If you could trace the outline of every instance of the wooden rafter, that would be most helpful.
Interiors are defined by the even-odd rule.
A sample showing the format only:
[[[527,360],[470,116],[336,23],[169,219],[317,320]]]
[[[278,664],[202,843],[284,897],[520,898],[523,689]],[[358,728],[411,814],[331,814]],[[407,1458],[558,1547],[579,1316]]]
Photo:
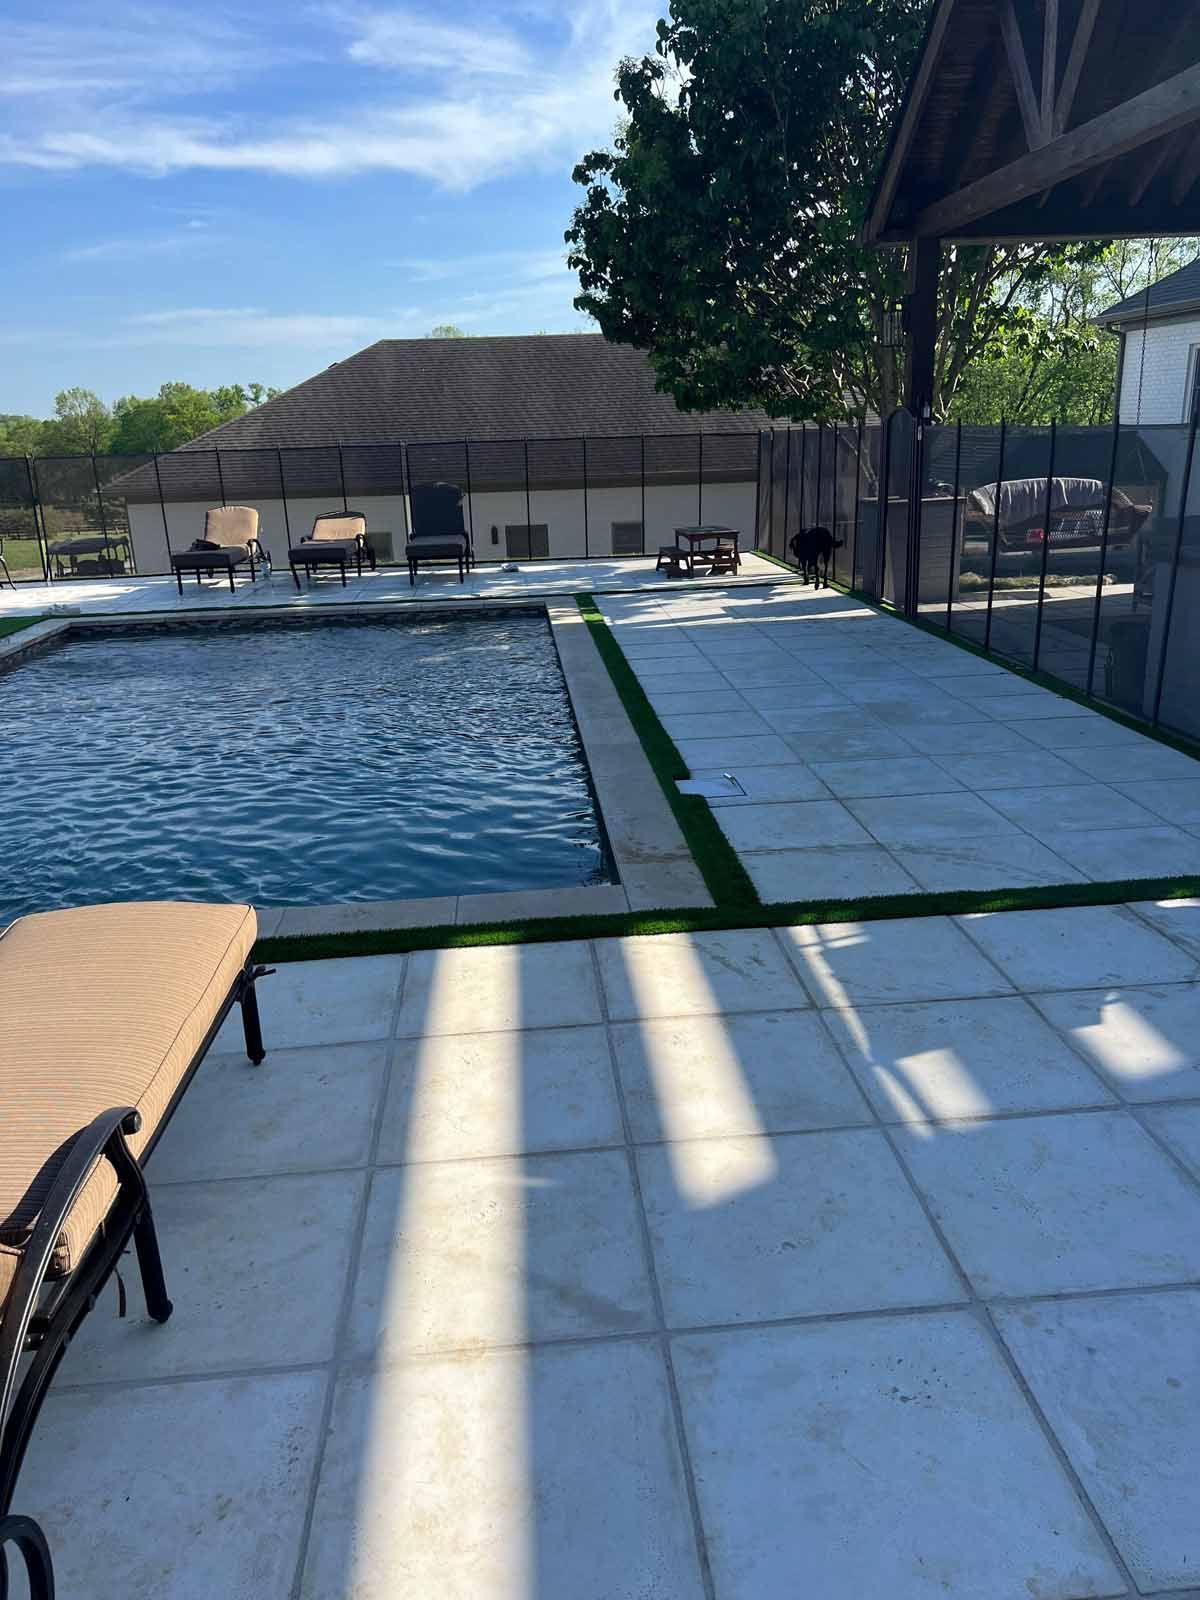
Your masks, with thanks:
[[[1043,140],[1047,140],[1054,136],[1054,110],[1057,69],[1058,17],[1058,0],[1044,0],[1043,35],[1040,110],[1040,118]]]
[[[916,235],[936,234],[953,238],[956,229],[1165,136],[1200,119],[1200,65],[1195,65],[1050,141],[925,208],[914,221]]]
[[[1177,166],[1172,180],[1170,194],[1172,203],[1177,206],[1184,201],[1200,178],[1200,129],[1192,137],[1191,145],[1183,154]]]
[[[1095,26],[1100,0],[1083,0],[1079,17],[1054,109],[1052,134],[1055,138],[1064,131],[1072,110],[1080,77]]]
[[[1002,0],[1000,11],[1001,31],[1029,151],[1035,150],[1045,143],[1040,109],[1034,90],[1024,43],[1012,0]]]
[[[1177,133],[1160,141],[1157,145],[1152,146],[1147,157],[1140,165],[1129,191],[1129,203],[1132,208],[1139,205],[1151,184],[1162,169],[1171,154],[1176,153],[1181,134]]]

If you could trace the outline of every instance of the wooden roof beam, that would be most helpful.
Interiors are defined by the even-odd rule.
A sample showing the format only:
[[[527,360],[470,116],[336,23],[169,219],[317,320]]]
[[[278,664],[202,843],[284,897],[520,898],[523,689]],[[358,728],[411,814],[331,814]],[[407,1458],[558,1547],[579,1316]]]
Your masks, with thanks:
[[[929,205],[914,220],[912,236],[936,235],[953,238],[956,229],[1084,172],[1200,120],[1200,65],[1195,65],[1085,123],[1061,135],[1037,149]]]
[[[1027,146],[1032,151],[1045,143],[1040,107],[1035,95],[1024,43],[1012,0],[1003,0],[1000,11],[1001,32],[1024,128]]]
[[[1079,17],[1053,113],[1052,137],[1056,137],[1063,132],[1071,113],[1082,70],[1091,40],[1101,0],[1083,0]]]
[[[1177,206],[1182,203],[1200,178],[1200,130],[1193,135],[1190,147],[1182,156],[1171,183],[1170,196],[1172,203]]]

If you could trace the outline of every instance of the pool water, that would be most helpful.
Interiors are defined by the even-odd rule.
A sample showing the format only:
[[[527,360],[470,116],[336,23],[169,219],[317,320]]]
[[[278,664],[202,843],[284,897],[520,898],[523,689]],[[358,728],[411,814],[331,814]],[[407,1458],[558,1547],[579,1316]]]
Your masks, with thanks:
[[[611,875],[585,760],[546,615],[504,613],[437,620],[337,619],[272,625],[251,622],[71,635],[2,675],[5,847],[0,856],[0,924],[28,911],[123,899],[216,899],[282,906],[555,887],[607,881]]]

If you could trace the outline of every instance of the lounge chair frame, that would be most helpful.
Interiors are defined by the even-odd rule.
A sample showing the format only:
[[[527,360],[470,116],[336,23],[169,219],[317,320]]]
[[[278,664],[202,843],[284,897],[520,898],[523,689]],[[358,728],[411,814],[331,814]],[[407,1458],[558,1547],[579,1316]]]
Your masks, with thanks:
[[[342,586],[346,588],[347,544],[351,541],[325,540],[310,538],[289,549],[289,566],[297,591],[301,589],[297,567],[304,568],[307,581],[311,584],[314,572],[322,566],[339,568]],[[375,552],[364,532],[354,540],[354,558],[357,577],[362,578],[365,555],[370,570],[375,572],[377,564]],[[325,519],[337,519],[362,514],[350,512],[327,512],[316,515],[313,526]]]
[[[143,1169],[233,1005],[240,1004],[247,1056],[255,1066],[265,1057],[255,984],[272,970],[247,958],[138,1159],[130,1150],[125,1136],[140,1131],[141,1117],[134,1107],[116,1106],[98,1115],[75,1139],[55,1179],[20,1259],[0,1321],[0,1600],[6,1600],[9,1588],[6,1545],[24,1558],[31,1600],[54,1600],[53,1568],[47,1541],[34,1520],[9,1513],[22,1462],[45,1395],[73,1337],[133,1239],[148,1315],[163,1324],[172,1313]],[[103,1224],[76,1267],[60,1279],[49,1275],[58,1239],[82,1189],[101,1158],[110,1161],[118,1180],[118,1190]],[[18,1384],[22,1360],[33,1357]]]

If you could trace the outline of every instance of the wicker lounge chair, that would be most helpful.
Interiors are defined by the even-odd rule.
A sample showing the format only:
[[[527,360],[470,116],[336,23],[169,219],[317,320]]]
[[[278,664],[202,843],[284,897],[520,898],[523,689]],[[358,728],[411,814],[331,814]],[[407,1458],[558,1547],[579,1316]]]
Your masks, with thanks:
[[[0,1103],[5,1107],[0,1125],[0,1594],[5,1593],[6,1544],[24,1555],[32,1600],[53,1596],[52,1564],[45,1537],[30,1518],[9,1515],[17,1478],[38,1411],[67,1345],[133,1238],[149,1317],[163,1323],[171,1314],[143,1168],[230,1008],[240,1002],[248,1057],[257,1064],[264,1056],[254,983],[268,970],[252,962],[257,917],[248,905],[140,903],[96,906],[24,917],[0,933]]]
[[[258,539],[259,513],[255,508],[243,506],[226,506],[207,510],[204,537],[188,550],[171,553],[171,564],[181,596],[184,572],[195,572],[198,587],[202,576],[228,574],[230,592],[234,591],[234,574],[237,566],[248,563],[251,582],[256,578],[256,563],[269,559]]]
[[[333,566],[339,569],[343,588],[347,584],[346,567],[351,562],[355,565],[357,576],[362,577],[364,558],[372,571],[376,567],[376,557],[367,540],[365,518],[361,513],[335,511],[318,514],[309,537],[289,550],[289,562],[296,587],[300,588],[298,568],[303,568],[310,583],[314,572],[322,566]]]

